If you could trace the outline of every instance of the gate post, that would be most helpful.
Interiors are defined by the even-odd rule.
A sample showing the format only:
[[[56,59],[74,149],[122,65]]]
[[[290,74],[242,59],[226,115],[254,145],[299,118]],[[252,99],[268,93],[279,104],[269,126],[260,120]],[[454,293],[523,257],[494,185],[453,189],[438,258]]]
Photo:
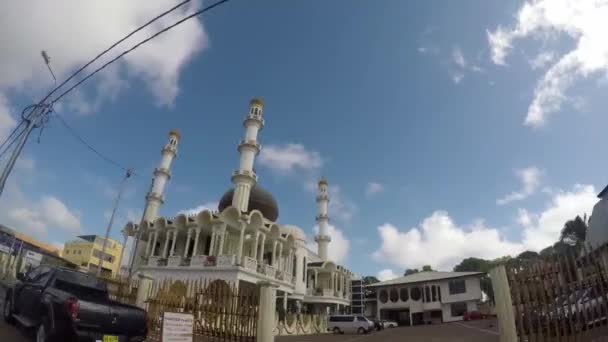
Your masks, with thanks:
[[[146,310],[145,302],[148,298],[147,297],[150,291],[152,285],[153,279],[151,276],[140,273],[138,274],[139,280],[139,284],[137,290],[136,302],[136,306],[142,309]]]
[[[495,298],[496,310],[498,321],[499,332],[500,334],[499,338],[500,342],[513,342],[517,341],[517,334],[512,300],[506,270],[503,264],[490,270],[490,275]]]
[[[276,290],[277,286],[267,281],[259,282],[259,305],[257,325],[256,342],[274,342],[274,333],[273,335],[276,307]]]

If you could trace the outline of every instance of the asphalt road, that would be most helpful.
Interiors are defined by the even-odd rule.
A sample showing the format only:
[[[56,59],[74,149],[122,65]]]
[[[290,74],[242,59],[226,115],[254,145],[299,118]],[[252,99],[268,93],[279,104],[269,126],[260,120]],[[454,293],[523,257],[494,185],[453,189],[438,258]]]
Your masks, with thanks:
[[[5,342],[28,342],[33,340],[32,336],[23,330],[13,326],[7,324],[1,316],[0,318],[0,341]],[[4,306],[4,301],[5,295],[4,288],[0,286],[0,313]]]
[[[495,342],[499,341],[497,328],[495,320],[479,320],[481,321],[459,322],[423,326],[403,327],[389,329],[364,335],[351,334],[337,335],[332,334],[320,335],[298,336],[280,336],[275,339],[276,342],[391,342],[396,341],[419,342]]]

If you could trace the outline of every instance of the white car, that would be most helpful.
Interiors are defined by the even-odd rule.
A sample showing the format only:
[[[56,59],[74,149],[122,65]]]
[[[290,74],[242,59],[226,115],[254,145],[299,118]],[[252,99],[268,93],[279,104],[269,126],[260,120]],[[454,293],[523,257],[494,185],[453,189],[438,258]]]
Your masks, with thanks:
[[[394,328],[398,327],[398,323],[394,321],[388,320],[382,320],[383,327],[386,328]]]
[[[374,326],[374,323],[365,317],[361,315],[333,315],[329,317],[328,324],[328,330],[333,332],[342,334],[347,333],[354,333],[365,334],[373,330]]]

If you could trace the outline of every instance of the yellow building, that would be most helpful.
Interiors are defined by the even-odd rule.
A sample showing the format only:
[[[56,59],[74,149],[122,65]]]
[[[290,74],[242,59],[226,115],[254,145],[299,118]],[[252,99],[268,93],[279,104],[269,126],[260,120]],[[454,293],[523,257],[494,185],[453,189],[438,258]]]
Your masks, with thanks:
[[[62,257],[80,266],[81,270],[87,272],[96,272],[99,264],[102,253],[104,238],[96,235],[84,235],[77,237],[80,239],[67,242],[64,245]],[[119,270],[120,257],[123,248],[122,244],[112,239],[108,239],[106,246],[106,251],[102,267],[102,274],[107,276],[116,275]]]

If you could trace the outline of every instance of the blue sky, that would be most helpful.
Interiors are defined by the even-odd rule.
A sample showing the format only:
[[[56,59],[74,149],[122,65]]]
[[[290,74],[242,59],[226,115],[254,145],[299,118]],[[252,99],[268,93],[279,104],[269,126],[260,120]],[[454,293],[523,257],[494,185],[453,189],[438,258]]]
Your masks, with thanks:
[[[316,206],[310,185],[323,174],[332,186],[333,256],[359,273],[389,277],[425,263],[446,271],[467,255],[492,258],[529,249],[538,250],[557,238],[564,221],[578,214],[590,214],[596,195],[608,180],[604,175],[608,162],[599,157],[606,126],[607,44],[598,38],[605,25],[594,14],[608,12],[608,6],[581,1],[461,1],[457,2],[355,1],[251,1],[233,0],[128,58],[65,99],[57,109],[85,139],[110,157],[136,170],[139,175],[130,181],[112,235],[129,219],[139,220],[151,176],[170,128],[181,129],[182,139],[161,214],[173,217],[178,211],[213,204],[230,186],[230,174],[238,165],[236,146],[243,133],[242,122],[251,96],[264,98],[266,126],[260,135],[263,151],[256,164],[260,184],[275,194],[280,206],[280,222],[298,225],[312,238]],[[77,142],[55,119],[46,127],[39,141],[31,139],[0,203],[0,217],[6,224],[56,245],[80,233],[102,235],[122,171],[101,160]],[[0,126],[3,135],[12,128],[20,110],[53,85],[38,53],[47,49],[57,73],[63,77],[136,25],[169,7],[168,1],[153,1],[134,6],[109,1],[73,6],[68,0],[59,2],[65,13],[34,28],[0,14],[7,27],[1,34],[12,38],[8,55],[0,58]],[[44,4],[4,4],[1,13],[44,12]],[[580,3],[590,5],[573,17],[570,12]],[[197,2],[182,14],[202,4]]]

